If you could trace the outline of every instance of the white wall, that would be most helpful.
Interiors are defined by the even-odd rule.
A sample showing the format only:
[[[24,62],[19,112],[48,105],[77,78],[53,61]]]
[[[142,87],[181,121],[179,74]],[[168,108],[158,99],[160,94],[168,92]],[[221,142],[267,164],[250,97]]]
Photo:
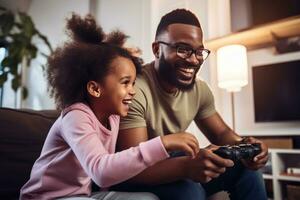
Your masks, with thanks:
[[[114,0],[106,1],[108,0],[100,0],[96,2],[95,16],[98,22],[103,28],[104,32],[109,32],[113,30],[118,29],[124,32],[129,36],[130,36],[127,42],[127,46],[132,46],[139,47],[142,51],[142,56],[146,63],[152,60],[151,43],[150,36],[150,0],[128,0],[124,1]]]

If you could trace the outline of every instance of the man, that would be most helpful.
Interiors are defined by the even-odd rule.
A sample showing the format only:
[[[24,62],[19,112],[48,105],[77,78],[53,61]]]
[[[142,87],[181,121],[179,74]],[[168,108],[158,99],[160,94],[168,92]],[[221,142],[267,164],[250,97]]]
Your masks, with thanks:
[[[196,79],[196,74],[204,61],[208,56],[210,51],[204,48],[202,31],[199,21],[193,13],[184,9],[177,9],[163,16],[158,26],[155,39],[152,45],[155,60],[144,67],[143,74],[136,80],[136,96],[130,107],[129,115],[121,121],[117,148],[121,150],[129,148],[158,135],[173,134],[179,134],[185,131],[190,123],[194,120],[200,129],[213,145],[237,144],[243,142],[261,144],[262,152],[252,160],[234,163],[228,159],[221,158],[212,152],[216,147],[208,147],[200,150],[196,158],[188,156],[173,157],[148,168],[128,182],[113,188],[119,190],[152,192],[162,199],[199,199],[203,199],[218,191],[225,190],[229,192],[231,199],[267,199],[262,178],[256,170],[264,166],[268,158],[267,148],[265,144],[254,138],[242,138],[226,125],[215,109],[213,95],[205,82]]]

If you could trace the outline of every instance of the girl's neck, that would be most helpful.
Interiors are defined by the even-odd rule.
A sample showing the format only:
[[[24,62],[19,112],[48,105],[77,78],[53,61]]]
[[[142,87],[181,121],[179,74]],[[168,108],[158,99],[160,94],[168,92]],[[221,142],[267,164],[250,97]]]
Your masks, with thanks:
[[[101,108],[100,108],[95,105],[90,103],[89,105],[95,115],[100,123],[109,130],[110,130],[111,126],[110,128],[109,118],[110,114],[108,114],[101,110]]]

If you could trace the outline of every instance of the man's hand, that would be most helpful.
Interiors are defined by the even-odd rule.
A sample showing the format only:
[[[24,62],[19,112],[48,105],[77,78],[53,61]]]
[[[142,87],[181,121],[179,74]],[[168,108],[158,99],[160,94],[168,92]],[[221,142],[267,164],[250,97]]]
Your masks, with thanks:
[[[267,162],[268,160],[268,148],[266,144],[265,144],[261,141],[257,139],[252,137],[248,137],[245,141],[247,143],[253,144],[254,143],[259,143],[261,146],[261,153],[254,157],[253,160],[242,160],[242,163],[248,168],[254,170],[256,170],[263,167]]]
[[[199,145],[197,140],[195,136],[189,133],[173,133],[175,134],[170,134],[165,136],[161,136],[162,141],[167,151],[173,151],[178,150],[186,152],[187,154],[192,156],[194,158],[197,154],[199,151]]]
[[[225,172],[226,171],[226,167],[231,167],[235,164],[231,160],[222,158],[213,153],[212,151],[217,149],[218,147],[212,145],[204,149],[200,149],[199,153],[197,154],[196,158],[188,160],[187,161],[187,167],[186,171],[187,173],[187,177],[197,182],[206,183],[210,181],[211,179],[216,178],[221,174]]]

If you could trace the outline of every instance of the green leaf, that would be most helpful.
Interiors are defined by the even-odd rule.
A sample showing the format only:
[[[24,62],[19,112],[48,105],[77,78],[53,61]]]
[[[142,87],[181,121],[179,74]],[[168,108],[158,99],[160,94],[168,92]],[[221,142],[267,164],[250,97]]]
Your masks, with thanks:
[[[4,73],[0,75],[0,87],[2,88],[4,84],[7,80],[7,73]]]
[[[13,90],[14,90],[16,93],[18,89],[21,85],[21,77],[22,76],[19,75],[15,76],[12,80],[12,85],[11,85]]]
[[[10,58],[8,57],[6,57],[2,60],[1,65],[3,67],[10,66]]]
[[[38,49],[37,48],[37,47],[31,44],[27,47],[29,48],[27,49],[31,59],[32,59],[36,58]]]
[[[21,22],[22,26],[23,24],[23,29],[24,33],[26,36],[27,37],[31,39],[35,33],[36,32],[35,29],[32,19],[27,14],[23,13],[20,12],[19,15]]]
[[[27,88],[26,87],[22,87],[22,99],[24,100],[28,97],[28,93],[29,93]]]
[[[46,36],[42,34],[37,30],[31,17],[25,13],[20,13],[15,14],[12,12],[0,6],[0,46],[4,46],[7,50],[6,56],[2,62],[1,61],[2,68],[0,71],[1,75],[0,79],[0,83],[3,85],[7,80],[7,75],[12,75],[12,87],[15,92],[21,87],[21,75],[18,69],[23,60],[26,59],[27,64],[28,68],[32,59],[36,58],[39,51],[38,47],[32,42],[32,38],[36,37],[46,44],[52,54],[53,50]],[[28,94],[28,89],[24,87],[22,90],[23,97],[26,98]],[[48,57],[47,55],[41,52],[44,56]]]
[[[1,30],[0,34],[5,36],[8,35],[8,34],[12,29],[14,25],[14,17],[13,13],[9,12],[7,12],[1,15],[0,16],[0,24]]]
[[[41,39],[43,40],[48,47],[51,53],[53,53],[53,50],[51,45],[48,40],[46,36],[42,34],[37,30],[36,34],[37,32],[37,34],[40,38]]]
[[[45,71],[46,67],[46,65],[42,64],[41,63],[42,70]]]

